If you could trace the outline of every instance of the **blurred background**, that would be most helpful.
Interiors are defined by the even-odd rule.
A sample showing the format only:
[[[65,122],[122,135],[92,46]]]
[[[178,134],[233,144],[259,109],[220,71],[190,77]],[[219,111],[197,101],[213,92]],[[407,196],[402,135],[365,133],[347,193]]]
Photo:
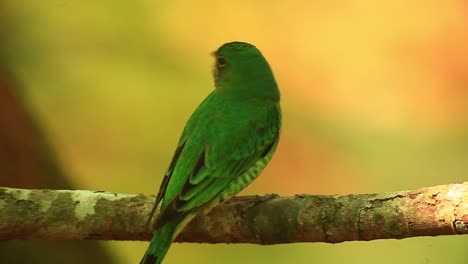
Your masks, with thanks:
[[[385,192],[466,181],[468,177],[468,4],[463,1],[374,1],[370,0],[256,1],[153,1],[145,0],[127,1],[19,0],[1,0],[0,12],[0,184],[13,187],[90,189],[129,193],[155,194],[184,125],[191,113],[213,88],[211,72],[213,60],[209,54],[225,42],[240,40],[255,44],[270,62],[282,92],[283,132],[277,153],[260,178],[241,194],[340,194]],[[245,245],[174,244],[165,260],[169,263],[468,263],[467,236],[450,236],[336,244],[312,243],[267,246]],[[88,263],[138,263],[147,246],[146,242],[97,242],[92,241],[28,242],[0,242],[0,256],[10,255],[6,263]]]

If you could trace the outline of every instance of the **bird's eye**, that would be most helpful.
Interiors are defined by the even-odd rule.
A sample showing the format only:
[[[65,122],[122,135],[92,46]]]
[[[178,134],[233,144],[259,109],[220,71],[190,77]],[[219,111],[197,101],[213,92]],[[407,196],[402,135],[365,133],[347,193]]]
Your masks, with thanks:
[[[225,59],[226,58],[221,57],[217,57],[216,62],[217,60],[217,65],[220,69],[221,68],[225,67],[227,63]]]

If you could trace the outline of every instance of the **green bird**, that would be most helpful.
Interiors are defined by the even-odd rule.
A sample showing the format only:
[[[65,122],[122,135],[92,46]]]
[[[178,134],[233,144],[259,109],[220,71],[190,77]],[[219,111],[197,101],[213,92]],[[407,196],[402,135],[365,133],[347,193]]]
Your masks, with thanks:
[[[188,223],[199,213],[206,213],[222,202],[232,197],[244,188],[257,177],[271,159],[278,145],[281,123],[280,94],[270,66],[259,50],[253,45],[243,42],[231,42],[223,45],[213,53],[215,59],[214,76],[215,88],[193,113],[183,131],[171,162],[163,179],[149,221],[151,221],[156,207],[161,203],[161,207],[153,225],[155,231],[150,244],[140,264],[156,264],[162,262],[172,242]]]

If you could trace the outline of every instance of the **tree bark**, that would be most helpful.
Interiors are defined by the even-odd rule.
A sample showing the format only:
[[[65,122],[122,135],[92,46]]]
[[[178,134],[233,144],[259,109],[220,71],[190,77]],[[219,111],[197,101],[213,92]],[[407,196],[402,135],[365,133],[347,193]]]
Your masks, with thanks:
[[[356,240],[366,240],[461,234],[468,234],[468,182],[460,184],[451,184],[406,191],[376,194],[340,195],[327,196],[301,195],[290,197],[280,197],[276,195],[235,197],[212,210],[209,214],[200,216],[194,219],[177,238],[177,242],[275,244],[301,242],[324,242],[333,243]],[[27,239],[55,240],[60,239],[131,240],[150,240],[152,231],[145,229],[145,224],[154,201],[154,196],[112,193],[101,191],[73,190],[36,190],[0,188],[0,240]]]

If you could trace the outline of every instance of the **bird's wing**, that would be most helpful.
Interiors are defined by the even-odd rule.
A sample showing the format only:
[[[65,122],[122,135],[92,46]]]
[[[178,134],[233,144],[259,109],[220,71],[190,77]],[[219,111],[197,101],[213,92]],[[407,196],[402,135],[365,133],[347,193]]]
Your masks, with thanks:
[[[149,226],[156,210],[164,195],[173,171],[176,163],[183,149],[184,149],[187,138],[183,136],[180,140],[172,159],[168,169],[167,170],[164,176],[162,181],[154,204],[147,221],[146,226],[147,227]]]
[[[194,129],[196,125],[196,121],[202,118],[201,113],[202,115],[204,109],[214,97],[213,91],[210,95],[205,98],[205,99],[191,116],[185,127],[177,145],[176,149],[169,166],[164,176],[162,181],[154,204],[146,224],[146,228],[150,225],[151,221],[158,206],[164,197],[169,183],[174,171],[175,167],[179,160],[179,158],[186,145],[188,139]]]
[[[271,110],[265,113],[260,120],[256,120],[241,128],[236,131],[228,133],[229,136],[213,142],[208,142],[204,145],[196,159],[191,159],[192,169],[184,180],[177,192],[166,205],[162,209],[156,220],[156,228],[162,226],[170,219],[176,216],[182,215],[201,207],[223,191],[237,178],[242,175],[258,161],[270,153],[277,146],[280,128],[280,113],[278,107],[272,107]],[[187,143],[191,140],[188,134]],[[180,162],[186,163],[179,159],[176,163]]]

